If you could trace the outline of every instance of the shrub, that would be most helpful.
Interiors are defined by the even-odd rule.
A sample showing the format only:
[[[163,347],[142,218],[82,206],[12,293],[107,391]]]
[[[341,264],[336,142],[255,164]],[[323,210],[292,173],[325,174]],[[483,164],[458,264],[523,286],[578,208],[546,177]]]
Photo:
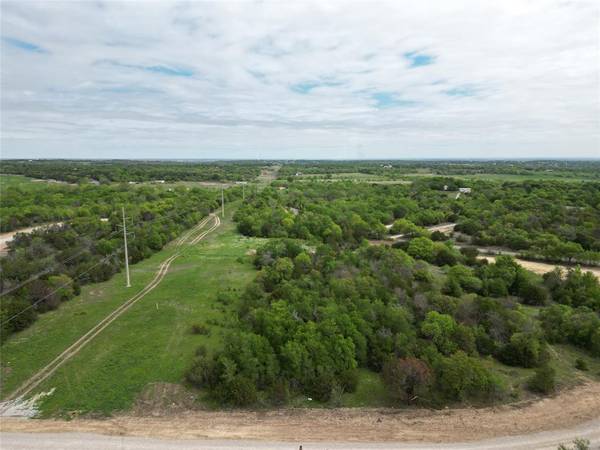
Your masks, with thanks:
[[[557,449],[558,450],[590,450],[590,441],[585,439],[578,438],[573,441],[573,447],[565,445],[566,444],[560,444]]]
[[[186,374],[186,378],[189,382],[197,387],[206,387],[211,388],[217,383],[217,376],[215,362],[212,358],[208,358],[204,356],[201,356],[196,359],[191,367]]]
[[[344,391],[343,387],[342,387],[337,383],[332,386],[331,391],[328,402],[331,407],[337,408],[342,406],[343,397]]]
[[[432,378],[432,374],[428,365],[419,359],[413,357],[402,359],[391,359],[384,365],[382,374],[385,385],[386,384],[390,398],[397,402],[412,403],[419,397],[426,394],[430,387]]]
[[[554,368],[549,364],[544,364],[535,370],[535,374],[530,378],[528,385],[529,389],[535,392],[546,394],[553,392],[556,386],[556,372]]]
[[[499,355],[501,361],[508,365],[519,366],[528,368],[538,366],[543,362],[545,345],[537,336],[531,333],[514,333],[511,337],[509,343],[504,346]]]
[[[225,402],[237,406],[247,406],[256,403],[258,397],[255,384],[247,378],[241,375],[237,375],[227,382],[220,383],[217,392],[218,397]]]
[[[334,388],[337,384],[335,378],[332,374],[328,372],[324,372],[318,376],[312,381],[311,385],[308,390],[314,398],[320,401],[325,402],[329,401]]]
[[[282,379],[277,379],[279,380],[275,381],[270,391],[270,397],[273,404],[279,406],[285,405],[289,402],[290,396],[289,386],[288,382]]]
[[[436,241],[446,241],[448,238],[445,234],[439,231],[433,231],[430,236],[431,240]]]
[[[348,392],[350,393],[355,392],[358,385],[358,371],[350,369],[344,371],[340,373],[339,377],[339,385],[343,388],[344,392]]]
[[[193,324],[191,327],[191,333],[197,335],[209,335],[210,333],[210,329],[204,324]]]
[[[583,371],[585,371],[589,370],[588,364],[587,363],[584,359],[580,358],[577,358],[575,362],[575,365],[576,369]]]
[[[441,359],[436,367],[437,388],[447,399],[460,401],[472,398],[488,399],[501,395],[504,389],[499,380],[490,373],[481,363],[478,359],[470,357],[460,350],[449,357]]]

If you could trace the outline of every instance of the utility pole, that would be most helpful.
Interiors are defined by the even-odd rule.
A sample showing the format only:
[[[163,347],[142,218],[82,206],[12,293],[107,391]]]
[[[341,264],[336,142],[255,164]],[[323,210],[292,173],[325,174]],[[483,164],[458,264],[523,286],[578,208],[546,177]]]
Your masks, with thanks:
[[[128,258],[127,236],[126,223],[125,218],[124,207],[122,207],[123,228],[124,248],[125,259],[126,277],[126,287],[131,287],[130,280],[130,276]]]
[[[224,189],[222,186],[221,196],[222,210],[222,215],[224,219],[225,217],[224,198]]]

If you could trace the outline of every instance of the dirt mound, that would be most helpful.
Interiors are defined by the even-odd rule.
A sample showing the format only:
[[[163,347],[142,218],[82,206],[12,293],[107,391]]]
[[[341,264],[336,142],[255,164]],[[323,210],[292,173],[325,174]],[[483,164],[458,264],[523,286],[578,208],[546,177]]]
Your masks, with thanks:
[[[179,384],[167,383],[152,383],[147,385],[137,399],[131,412],[133,416],[148,417],[148,416],[159,417],[170,416],[179,413],[195,409],[196,400],[196,396]]]

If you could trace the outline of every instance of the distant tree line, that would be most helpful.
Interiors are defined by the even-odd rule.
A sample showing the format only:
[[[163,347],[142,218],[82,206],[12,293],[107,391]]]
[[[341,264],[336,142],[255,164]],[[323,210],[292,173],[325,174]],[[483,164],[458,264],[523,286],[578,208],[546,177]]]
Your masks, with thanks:
[[[230,162],[225,161],[213,162],[203,162],[187,161],[183,162],[167,161],[133,161],[121,160],[107,161],[91,160],[87,161],[53,160],[5,160],[0,167],[0,173],[11,174],[18,174],[34,178],[59,180],[71,183],[77,183],[95,181],[104,184],[111,182],[139,182],[159,180],[164,180],[168,182],[179,181],[249,181],[254,179],[260,174],[260,169],[265,163],[260,161]]]

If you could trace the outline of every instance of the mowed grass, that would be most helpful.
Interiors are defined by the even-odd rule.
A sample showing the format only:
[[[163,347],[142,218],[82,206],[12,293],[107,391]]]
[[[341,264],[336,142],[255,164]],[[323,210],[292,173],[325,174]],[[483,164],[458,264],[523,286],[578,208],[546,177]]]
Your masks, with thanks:
[[[366,369],[358,369],[358,383],[355,392],[342,394],[342,406],[347,407],[378,407],[390,404],[387,391],[380,374]]]
[[[260,244],[259,240],[239,236],[229,214],[219,228],[175,260],[161,284],[129,309],[70,360],[58,369],[54,375],[39,386],[36,392],[56,390],[40,404],[42,416],[75,414],[91,412],[108,415],[116,411],[129,409],[137,396],[149,382],[182,382],[196,350],[202,344],[215,349],[220,345],[223,325],[230,326],[230,307],[217,301],[220,292],[236,294],[254,277],[255,271],[246,252]],[[89,317],[89,326],[73,325],[80,318],[67,304],[51,314],[55,316],[52,322],[44,316],[25,333],[18,335],[6,344],[9,354],[3,353],[3,360],[10,362],[12,376],[10,386],[14,387],[44,365],[37,360],[49,361],[79,336],[125,300],[133,295],[151,279],[159,264],[175,250],[170,248],[135,266],[131,276],[137,286],[126,291],[128,295],[122,296],[122,275],[107,282],[89,287],[83,295],[71,303],[81,302],[87,307],[97,303],[106,304],[102,313],[89,310],[82,317]],[[210,331],[210,335],[198,335],[190,332],[193,324],[205,324]],[[64,335],[58,330],[75,326],[80,331]],[[104,292],[91,297],[90,290]]]

